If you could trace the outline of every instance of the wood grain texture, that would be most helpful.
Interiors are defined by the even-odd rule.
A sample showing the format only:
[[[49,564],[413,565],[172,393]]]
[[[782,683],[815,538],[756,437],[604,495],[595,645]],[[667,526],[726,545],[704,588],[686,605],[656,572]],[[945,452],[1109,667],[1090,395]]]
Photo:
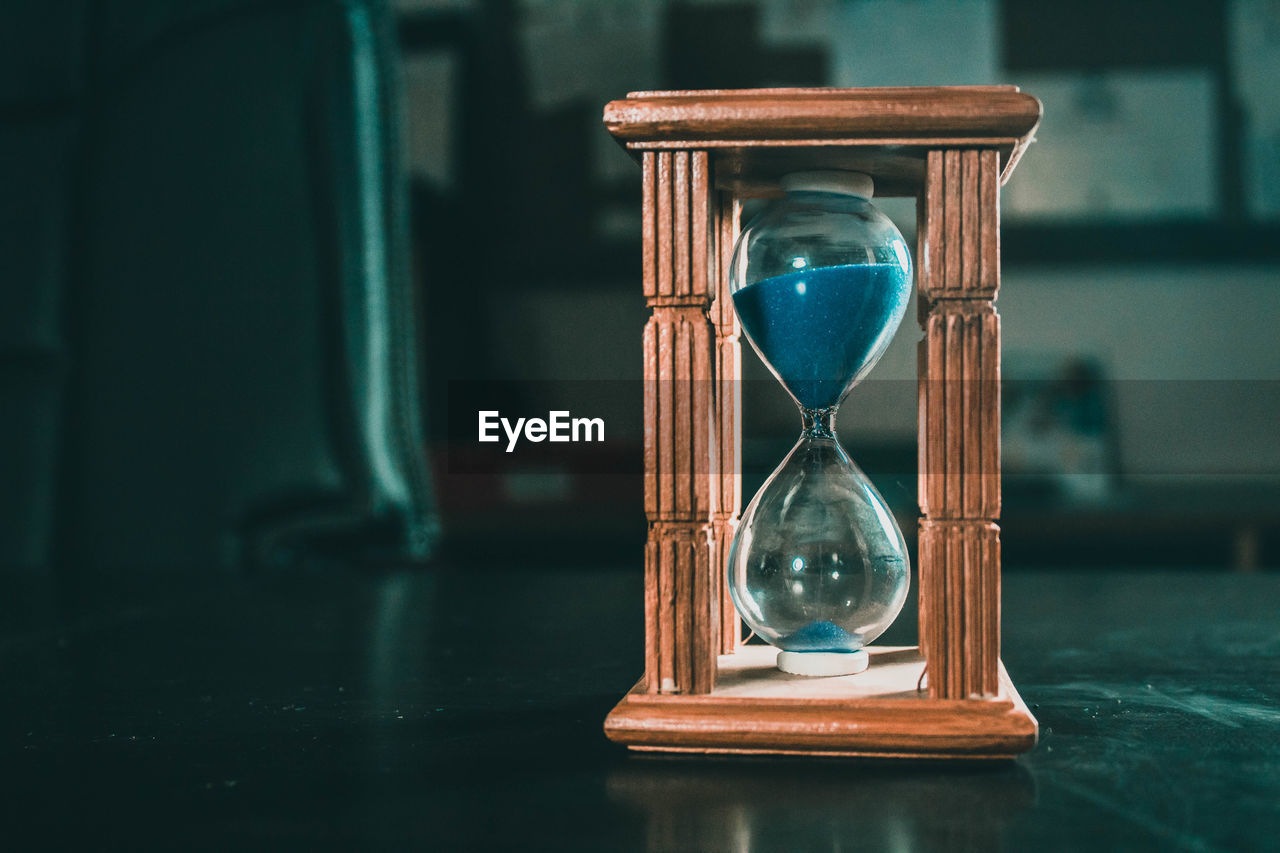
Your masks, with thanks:
[[[641,160],[653,152],[697,149],[712,152],[719,187],[743,197],[774,192],[779,176],[798,169],[847,169],[867,172],[875,178],[879,197],[918,195],[924,182],[924,161],[929,150],[972,148],[990,151],[1000,183],[1006,179],[1032,139],[1042,111],[1038,100],[1010,86],[835,89],[771,89],[633,93],[604,107],[604,122],[616,139]]]
[[[946,149],[928,152],[924,184],[918,202],[918,260],[919,318],[925,333],[918,352],[919,502],[922,513],[919,542],[920,645],[927,661],[930,696],[947,699],[991,695],[996,688],[999,653],[1000,554],[997,521],[1000,513],[1000,324],[994,305],[1000,282],[999,254],[998,157],[994,149]]]
[[[942,699],[961,699],[994,695],[998,689],[1000,634],[1000,555],[998,526],[990,522],[921,520],[919,531],[919,560],[931,570],[922,573],[920,595],[928,601],[928,618],[921,630],[929,635],[925,645],[930,696]]]
[[[1031,133],[1040,120],[1040,102],[1012,86],[967,87],[918,87],[719,90],[632,93],[605,106],[604,122],[610,133],[624,142],[680,142],[696,148],[696,143],[729,140],[768,142],[792,139],[872,139],[881,138],[934,140],[950,138],[1021,138]]]
[[[921,510],[930,519],[998,519],[1000,511],[1000,320],[991,302],[984,300],[946,300],[936,303],[924,322],[925,335],[918,347],[919,434],[918,439],[918,497]]]
[[[652,311],[643,333],[645,507],[650,523],[646,555],[646,686],[654,692],[679,693],[708,692],[714,684],[715,660],[722,647],[722,585],[717,570],[721,546],[717,528],[722,491],[718,373],[720,338],[711,317],[713,301],[718,294],[718,260],[713,252],[718,199],[711,188],[710,161],[705,151],[674,151],[644,156],[643,232],[644,292]]]
[[[644,294],[651,305],[696,305],[705,307],[715,295],[714,283],[708,278],[709,243],[715,212],[711,207],[715,195],[711,192],[710,159],[705,151],[667,151],[645,154],[642,159],[642,248]]]
[[[717,196],[714,249],[714,276],[716,295],[710,314],[716,333],[716,410],[719,463],[719,489],[717,509],[713,519],[716,561],[714,568],[718,582],[721,626],[721,654],[737,650],[741,637],[740,620],[731,598],[726,579],[729,548],[738,526],[741,509],[741,429],[742,419],[741,368],[742,362],[740,325],[732,304],[729,282],[730,263],[735,243],[740,230],[741,203],[733,194],[720,192]]]
[[[710,523],[659,522],[651,525],[646,550],[645,570],[646,672],[644,683],[646,690],[655,693],[708,693],[714,688],[717,656],[720,652],[720,630],[719,609],[712,605],[718,593],[710,567],[713,556],[712,530]]]
[[[993,698],[960,700],[886,697],[843,699],[728,697],[716,695],[672,696],[648,693],[642,684],[626,696],[605,720],[605,733],[610,739],[635,749],[711,753],[754,753],[927,758],[1009,758],[1034,746],[1039,728],[998,663],[998,687]]]
[[[927,156],[923,187],[918,202],[918,224],[917,281],[921,296],[920,311],[926,315],[933,300],[948,298],[995,299],[999,285],[999,175],[996,151],[991,149],[969,150],[931,150]]]
[[[645,248],[644,290],[652,310],[643,335],[645,398],[645,507],[650,520],[710,522],[720,492],[715,377],[717,332],[708,315],[713,300],[708,231],[714,218],[706,153],[654,154],[645,160],[646,205],[643,218]]]

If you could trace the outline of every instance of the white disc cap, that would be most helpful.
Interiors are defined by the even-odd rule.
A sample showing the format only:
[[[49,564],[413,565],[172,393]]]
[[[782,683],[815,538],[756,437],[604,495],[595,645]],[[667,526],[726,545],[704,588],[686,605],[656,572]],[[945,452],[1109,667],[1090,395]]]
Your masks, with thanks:
[[[779,669],[790,674],[815,677],[849,675],[859,673],[867,669],[869,662],[869,655],[863,650],[852,652],[795,652],[782,650],[777,655],[777,665]]]
[[[780,182],[784,191],[810,191],[827,192],[857,196],[868,199],[872,199],[874,192],[874,182],[871,176],[861,172],[829,170],[830,171],[813,171],[789,173],[783,176]]]

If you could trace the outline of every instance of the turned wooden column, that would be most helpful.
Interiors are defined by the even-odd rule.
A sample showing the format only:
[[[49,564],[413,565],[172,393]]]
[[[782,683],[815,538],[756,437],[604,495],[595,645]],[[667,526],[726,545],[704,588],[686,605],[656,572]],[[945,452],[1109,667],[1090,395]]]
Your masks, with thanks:
[[[995,695],[999,689],[1000,614],[1000,429],[1000,322],[994,304],[999,286],[999,153],[993,148],[931,150],[927,153],[924,185],[918,200],[917,274],[920,322],[925,334],[919,346],[919,562],[920,640],[927,663],[930,697],[955,699]]]
[[[717,194],[716,296],[711,309],[711,319],[716,332],[715,389],[719,474],[715,481],[718,486],[718,499],[713,517],[714,569],[720,604],[721,635],[720,650],[724,655],[738,650],[741,638],[740,620],[728,589],[727,580],[728,552],[738,525],[741,509],[741,329],[731,298],[729,279],[730,260],[740,230],[741,202],[729,192],[721,192]]]
[[[697,149],[643,153],[643,286],[651,313],[644,330],[644,426],[645,506],[649,524],[645,558],[646,684],[649,693],[709,693],[714,686],[716,659],[722,648],[723,581],[718,532],[730,525],[719,511],[722,490],[717,411],[717,329],[710,315],[720,282],[715,223],[720,200],[711,187],[709,155]]]

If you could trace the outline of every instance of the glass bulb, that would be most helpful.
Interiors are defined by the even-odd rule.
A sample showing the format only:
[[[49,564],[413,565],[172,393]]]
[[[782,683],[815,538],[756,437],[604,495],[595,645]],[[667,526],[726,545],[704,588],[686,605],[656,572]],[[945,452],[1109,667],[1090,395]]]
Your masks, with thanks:
[[[729,559],[730,592],[740,615],[758,636],[781,649],[796,652],[856,652],[885,631],[903,607],[909,584],[909,564],[904,539],[882,497],[837,441],[831,427],[832,413],[824,424],[817,418],[749,504],[731,547]]]
[[[871,179],[861,174],[822,172],[787,176],[782,182],[787,196],[770,206],[744,230],[735,249],[730,281],[734,306],[749,341],[801,409],[803,430],[798,443],[749,504],[730,549],[728,585],[739,613],[756,634],[780,649],[779,667],[798,674],[848,674],[866,668],[865,646],[881,634],[899,614],[907,595],[910,571],[904,539],[883,499],[842,448],[834,435],[835,412],[845,394],[874,367],[901,322],[910,293],[910,258],[897,227],[870,203]]]

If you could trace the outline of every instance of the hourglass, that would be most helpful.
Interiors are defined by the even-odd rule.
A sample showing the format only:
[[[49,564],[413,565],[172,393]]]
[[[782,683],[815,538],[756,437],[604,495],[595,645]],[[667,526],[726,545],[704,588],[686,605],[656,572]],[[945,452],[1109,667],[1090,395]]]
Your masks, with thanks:
[[[730,264],[729,284],[733,307],[751,344],[801,409],[803,427],[799,441],[751,501],[734,536],[728,557],[727,584],[737,610],[755,634],[778,648],[777,667],[790,674],[821,676],[853,674],[868,668],[866,646],[886,629],[906,602],[909,572],[906,544],[887,504],[839,443],[835,433],[836,410],[845,395],[870,370],[886,348],[905,312],[911,284],[908,248],[896,226],[871,203],[873,180],[863,172],[830,171],[787,174],[780,181],[786,196],[755,219],[741,234]]]
[[[934,87],[889,89],[789,89],[636,93],[605,107],[605,126],[642,163],[644,292],[651,314],[645,328],[645,505],[650,524],[645,556],[645,675],[604,722],[608,737],[637,750],[929,757],[1008,757],[1034,745],[1037,727],[999,661],[999,319],[994,307],[999,281],[999,187],[1026,148],[1041,113],[1038,101],[1012,87]],[[880,356],[905,312],[912,258],[900,234],[872,202],[886,194],[917,199],[916,287],[923,338],[919,346],[918,647],[885,647],[872,643],[904,606],[911,577],[907,547],[888,507],[835,438],[835,409]],[[801,439],[740,516],[740,339],[743,332],[802,411]],[[773,199],[764,213],[740,233],[741,203],[752,196]],[[739,613],[752,631],[771,645],[743,644]]]

